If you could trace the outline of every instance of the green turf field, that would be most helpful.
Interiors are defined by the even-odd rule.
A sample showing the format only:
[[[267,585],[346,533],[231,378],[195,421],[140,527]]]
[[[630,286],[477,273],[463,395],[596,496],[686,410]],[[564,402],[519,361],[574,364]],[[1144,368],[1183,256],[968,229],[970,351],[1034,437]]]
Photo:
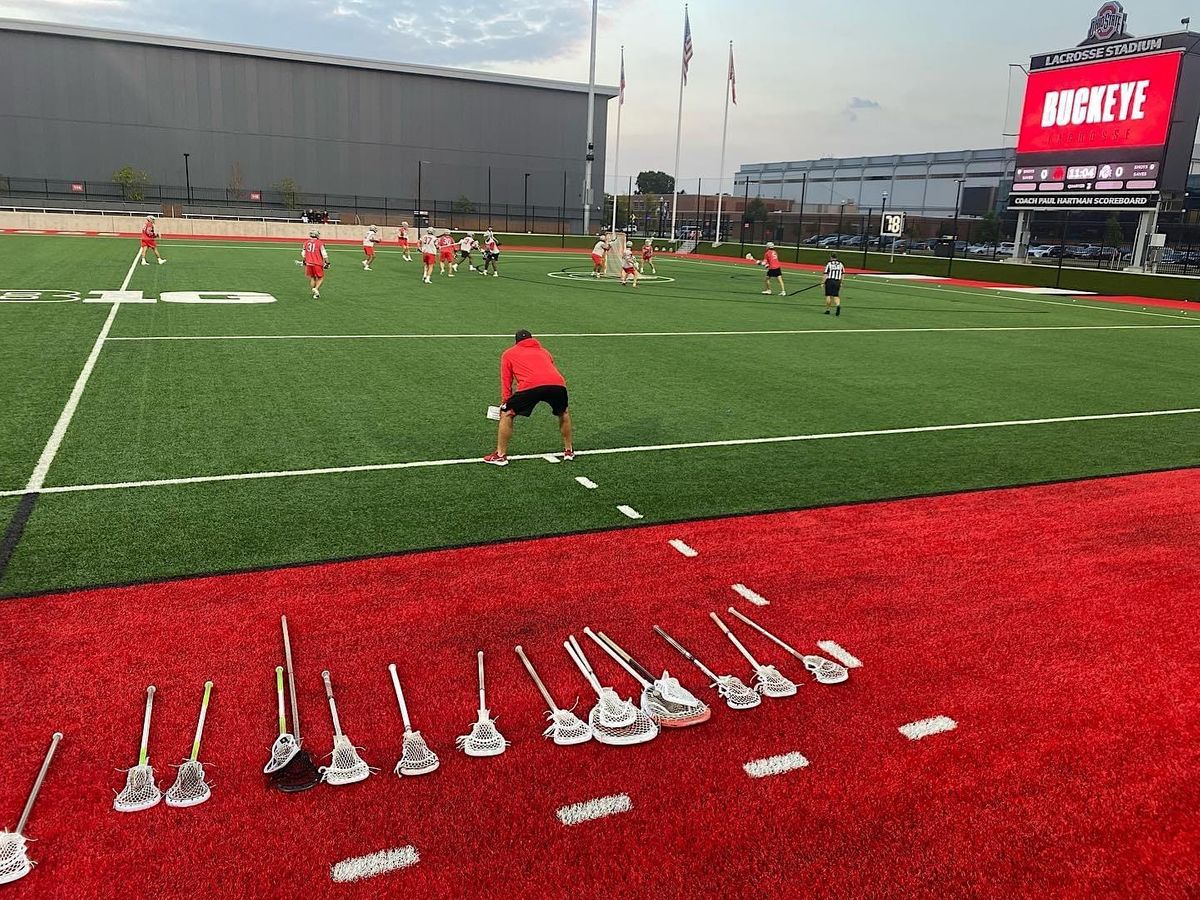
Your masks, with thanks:
[[[742,264],[658,259],[659,280],[631,290],[609,281],[555,277],[588,270],[586,255],[507,252],[497,280],[466,273],[421,285],[418,264],[381,249],[373,272],[362,271],[358,247],[330,247],[334,263],[319,301],[310,299],[292,246],[163,241],[168,265],[134,269],[128,288],[155,298],[168,291],[260,291],[278,302],[252,305],[130,304],[119,307],[0,586],[0,595],[629,525],[616,506],[626,504],[657,521],[1200,464],[1200,416],[1195,413],[875,435],[844,433],[1200,408],[1196,363],[1200,318],[1172,310],[853,278],[847,282],[843,317],[823,317],[817,289],[788,298],[761,296],[761,275]],[[111,310],[110,304],[0,302],[0,492],[0,513],[8,523]],[[498,395],[498,357],[520,326],[543,338],[569,380],[579,451],[819,435],[825,439],[585,454],[569,465],[533,458],[499,469],[475,463],[259,477],[267,473],[479,458],[494,447],[494,425],[483,414]],[[0,236],[0,289],[115,290],[122,286],[137,247],[130,239]],[[511,455],[560,451],[556,422],[544,411],[518,424]],[[136,482],[239,474],[253,478],[131,487]],[[815,282],[813,274],[787,273],[792,292]]]

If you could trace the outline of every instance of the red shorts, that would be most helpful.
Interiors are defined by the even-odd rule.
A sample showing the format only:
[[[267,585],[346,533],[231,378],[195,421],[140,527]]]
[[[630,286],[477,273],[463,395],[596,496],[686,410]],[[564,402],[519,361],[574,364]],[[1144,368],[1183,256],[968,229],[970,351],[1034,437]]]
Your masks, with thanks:
[[[454,256],[454,252],[453,248],[443,248],[440,252],[440,262],[453,262]]]
[[[422,255],[423,263],[427,265],[432,265],[435,261],[435,255],[432,253],[423,253]]]
[[[141,246],[144,248],[151,248],[156,249],[156,239],[141,238]]]
[[[629,274],[636,274],[636,268],[632,266],[628,267],[623,267],[623,272]]]
[[[324,267],[321,265],[306,264],[305,269],[306,276],[314,279],[324,277]]]
[[[364,246],[364,253],[368,259],[373,259],[375,254],[375,250],[373,246]]]
[[[595,266],[602,266],[604,257],[596,254],[592,254],[592,259]]]
[[[650,261],[654,254],[647,252],[643,252],[642,257],[643,261]]]
[[[404,238],[400,238],[398,241],[399,246],[404,249],[408,249],[409,245],[408,239]]]

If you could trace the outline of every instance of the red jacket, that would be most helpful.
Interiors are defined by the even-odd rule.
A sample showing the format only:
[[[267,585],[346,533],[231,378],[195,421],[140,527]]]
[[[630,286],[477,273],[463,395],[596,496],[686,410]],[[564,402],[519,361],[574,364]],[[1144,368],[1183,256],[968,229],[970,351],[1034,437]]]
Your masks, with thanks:
[[[550,353],[544,349],[535,338],[527,338],[511,347],[502,354],[500,375],[502,403],[506,403],[513,393],[512,383],[515,378],[517,391],[521,391],[540,386],[553,385],[565,386],[565,380],[556,367]]]

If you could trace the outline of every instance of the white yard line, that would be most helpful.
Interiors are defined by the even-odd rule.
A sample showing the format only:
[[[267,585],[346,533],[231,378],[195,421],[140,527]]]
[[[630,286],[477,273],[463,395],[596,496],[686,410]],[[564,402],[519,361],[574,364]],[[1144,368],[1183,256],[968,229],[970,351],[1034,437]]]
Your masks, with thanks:
[[[331,867],[331,877],[334,882],[339,883],[355,882],[416,864],[420,858],[416,848],[410,844],[340,861]]]
[[[847,668],[854,668],[862,666],[862,662],[842,647],[837,642],[830,640],[822,640],[817,642],[817,647],[835,659]]]
[[[36,493],[42,490],[46,477],[64,438],[101,352],[107,339],[121,304],[114,303],[88,356],[26,486],[24,493]],[[126,291],[140,259],[140,251],[134,257],[119,290]]]
[[[732,590],[751,603],[758,606],[763,606],[770,605],[768,600],[742,583],[731,584]]]
[[[575,481],[585,488],[592,490],[597,489],[598,485],[590,479],[584,476],[576,476]]]
[[[1063,326],[991,326],[819,329],[695,331],[605,332],[539,333],[538,338],[597,338],[666,337],[757,336],[938,333],[1142,330],[1158,331],[1200,328],[1200,323],[1193,325],[1087,325]],[[133,342],[283,340],[356,340],[479,339],[511,339],[511,334],[475,333],[354,333],[348,334],[280,334],[113,336],[110,341]]]
[[[738,439],[703,441],[582,450],[576,450],[576,456],[594,456],[788,443],[914,434],[1147,418],[1200,414],[1200,407],[1189,408],[966,423]],[[313,476],[478,464],[482,457],[461,458],[222,474],[131,481],[42,487],[38,493],[50,494],[182,485],[289,477]],[[510,461],[543,460],[543,454],[509,455]],[[29,489],[0,491],[0,497],[23,496]]]
[[[785,754],[754,760],[744,764],[743,769],[750,777],[759,778],[783,774],[790,771],[809,766],[809,761],[798,751]]]
[[[627,794],[616,794],[569,805],[559,808],[556,814],[562,825],[570,826],[629,811],[632,807],[632,802]]]
[[[643,515],[631,506],[625,505],[618,505],[617,510],[627,517],[634,520],[642,519]]]
[[[952,718],[942,715],[916,721],[901,726],[897,729],[908,739],[914,741],[932,735],[957,729],[957,723]]]
[[[669,541],[669,545],[686,557],[690,558],[694,558],[698,556],[698,552],[682,540],[678,539],[673,539]]]

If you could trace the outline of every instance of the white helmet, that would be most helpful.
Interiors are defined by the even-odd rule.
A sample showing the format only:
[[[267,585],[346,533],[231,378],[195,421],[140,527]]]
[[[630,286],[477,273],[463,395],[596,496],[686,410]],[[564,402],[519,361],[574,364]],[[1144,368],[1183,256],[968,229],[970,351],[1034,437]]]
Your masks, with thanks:
[[[772,249],[775,247],[774,246],[773,242],[767,242],[765,246],[766,246],[766,249]]]
[[[146,216],[146,220],[149,221],[155,221],[156,217],[155,215],[151,214],[150,214]]]
[[[319,231],[315,230],[310,230],[309,235],[309,237],[314,238],[320,237],[319,236]]]
[[[375,225],[371,225],[368,230],[371,232],[375,232],[377,231],[377,227]]]
[[[409,228],[409,223],[406,221],[402,221],[401,226],[401,227],[405,228]]]

